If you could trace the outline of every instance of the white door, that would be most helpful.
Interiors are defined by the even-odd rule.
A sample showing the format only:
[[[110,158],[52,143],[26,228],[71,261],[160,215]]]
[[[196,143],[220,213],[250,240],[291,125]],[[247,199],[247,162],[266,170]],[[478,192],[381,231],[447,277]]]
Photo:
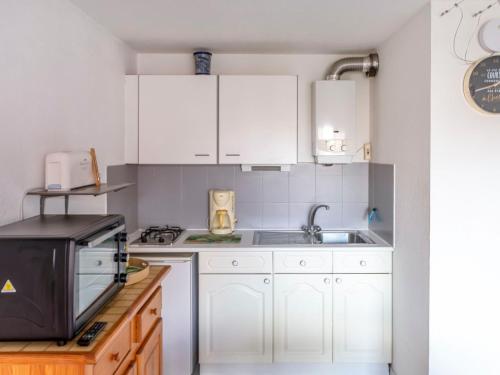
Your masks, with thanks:
[[[262,164],[273,165],[297,163],[297,76],[219,76],[219,163],[224,164]]]
[[[167,76],[141,75],[139,79],[139,164],[217,164],[217,76]]]
[[[292,274],[290,275],[275,275],[275,311],[274,350],[275,360],[279,362],[332,362],[332,274]]]
[[[391,274],[336,274],[334,278],[334,318],[333,322],[334,340],[334,362],[358,362],[391,363],[391,336],[392,310],[391,299],[392,291]]]
[[[199,314],[200,350],[200,364],[217,363],[272,363],[272,275],[241,275],[199,275],[199,298],[200,310]]]

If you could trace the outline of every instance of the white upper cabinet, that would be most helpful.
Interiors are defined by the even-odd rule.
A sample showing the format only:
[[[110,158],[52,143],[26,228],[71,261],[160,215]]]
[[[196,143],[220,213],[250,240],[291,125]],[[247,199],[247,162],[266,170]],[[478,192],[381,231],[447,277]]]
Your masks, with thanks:
[[[282,165],[284,164],[297,164],[297,76],[250,76],[224,75],[219,77],[219,163],[226,164]]]
[[[334,311],[333,315],[334,335],[334,350],[333,361],[338,362],[363,363],[391,363],[392,311],[391,274],[336,274],[334,278]]]
[[[139,80],[139,164],[217,164],[217,76],[168,76],[140,75]]]
[[[332,362],[332,274],[291,275],[275,275],[274,304],[274,357],[276,362]]]
[[[124,138],[124,159],[126,164],[137,164],[139,160],[138,157],[138,134],[139,130],[138,115],[139,91],[138,93],[139,77],[136,75],[125,76],[125,112],[124,121],[125,125]]]

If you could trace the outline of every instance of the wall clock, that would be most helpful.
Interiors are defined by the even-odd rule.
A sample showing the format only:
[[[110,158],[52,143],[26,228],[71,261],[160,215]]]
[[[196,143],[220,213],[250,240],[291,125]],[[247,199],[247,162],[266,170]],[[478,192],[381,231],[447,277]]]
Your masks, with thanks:
[[[465,76],[464,83],[464,94],[469,104],[474,108],[483,113],[490,114],[500,114],[500,55],[493,55],[477,61],[469,68]]]

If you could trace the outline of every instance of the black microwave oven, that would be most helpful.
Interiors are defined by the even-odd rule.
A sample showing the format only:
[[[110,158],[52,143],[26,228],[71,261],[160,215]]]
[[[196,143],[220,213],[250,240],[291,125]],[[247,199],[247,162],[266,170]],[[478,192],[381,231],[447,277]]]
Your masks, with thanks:
[[[60,345],[72,339],[99,311],[103,305],[123,287],[126,281],[126,264],[127,260],[125,222],[122,215],[42,215],[0,227],[0,340],[56,340]]]

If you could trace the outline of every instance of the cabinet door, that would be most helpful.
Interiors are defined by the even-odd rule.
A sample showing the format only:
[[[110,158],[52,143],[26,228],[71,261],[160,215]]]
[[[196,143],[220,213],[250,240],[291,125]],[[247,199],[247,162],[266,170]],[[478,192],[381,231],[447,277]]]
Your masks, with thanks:
[[[219,163],[226,164],[297,164],[297,76],[219,76]]]
[[[123,374],[124,375],[137,375],[137,365],[135,361],[131,362]]]
[[[332,275],[324,274],[307,275],[301,274],[292,275],[275,275],[274,281],[275,285],[274,340],[274,356],[276,361],[283,362],[332,362]]]
[[[139,127],[138,129],[139,99],[139,76],[135,75],[129,75],[125,77],[125,107],[124,122],[125,126],[124,133],[124,161],[128,164],[137,164],[139,160],[138,151],[139,144],[138,143],[138,135]]]
[[[392,294],[391,275],[385,274],[341,274],[335,275],[334,290],[334,361],[343,362],[360,362],[391,363],[392,310],[391,304]]]
[[[272,363],[272,277],[268,275],[250,275],[200,275],[199,279],[200,329],[200,363],[204,364],[213,363]]]
[[[139,164],[215,164],[217,160],[217,76],[145,76],[141,75],[139,81]]]
[[[162,320],[160,319],[147,337],[136,355],[137,371],[137,375],[162,375]]]

